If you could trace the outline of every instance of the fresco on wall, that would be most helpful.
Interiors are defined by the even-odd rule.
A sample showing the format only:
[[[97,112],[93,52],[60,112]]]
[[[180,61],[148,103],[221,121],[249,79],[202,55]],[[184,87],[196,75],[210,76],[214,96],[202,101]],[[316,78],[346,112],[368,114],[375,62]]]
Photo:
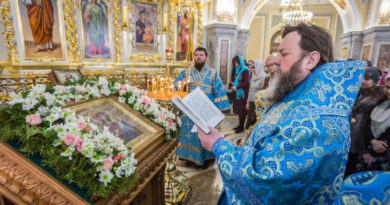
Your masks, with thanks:
[[[378,61],[376,62],[378,62],[377,66],[381,68],[388,68],[390,64],[390,45],[380,45],[378,59],[377,57]]]
[[[51,0],[43,0],[39,1],[27,0],[17,0],[19,12],[18,13],[20,21],[19,24],[21,39],[23,39],[22,45],[24,53],[24,59],[33,60],[51,59],[56,60],[65,60],[62,32],[62,18],[58,12],[61,1]]]
[[[362,51],[361,60],[370,60],[371,49],[371,45],[364,45]]]
[[[81,0],[81,10],[83,41],[84,54],[83,58],[87,60],[98,59],[111,59],[110,50],[109,30],[108,21],[109,23],[108,7],[107,3],[102,0]]]

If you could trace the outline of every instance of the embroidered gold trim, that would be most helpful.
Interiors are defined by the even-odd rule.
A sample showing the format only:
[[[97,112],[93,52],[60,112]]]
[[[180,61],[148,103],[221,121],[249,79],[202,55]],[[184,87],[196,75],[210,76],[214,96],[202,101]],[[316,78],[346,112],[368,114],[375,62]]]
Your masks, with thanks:
[[[187,149],[193,150],[197,152],[201,152],[204,150],[201,148],[197,147],[186,144],[180,144],[181,147]]]
[[[226,96],[222,96],[224,97],[215,98],[214,101],[215,103],[223,101],[228,99],[228,97]]]

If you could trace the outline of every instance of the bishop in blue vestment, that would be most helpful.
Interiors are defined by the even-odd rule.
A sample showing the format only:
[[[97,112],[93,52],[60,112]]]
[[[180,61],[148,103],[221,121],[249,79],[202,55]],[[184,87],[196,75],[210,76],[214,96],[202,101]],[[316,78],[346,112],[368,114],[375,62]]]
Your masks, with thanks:
[[[349,176],[344,182],[341,187],[340,191],[339,191],[334,204],[337,205],[351,205],[380,204],[390,204],[390,171],[369,171],[367,172],[360,172]]]
[[[197,48],[194,53],[195,67],[191,68],[187,74],[184,69],[180,74],[175,81],[175,86],[180,81],[186,79],[190,79],[189,92],[199,87],[208,97],[222,112],[230,109],[230,106],[223,83],[217,71],[208,67],[205,63],[207,56],[206,50]],[[214,159],[214,154],[202,148],[197,132],[190,132],[194,124],[187,116],[182,119],[181,135],[179,141],[180,145],[176,153],[178,157],[188,160],[198,165],[203,165],[204,161],[210,159]]]

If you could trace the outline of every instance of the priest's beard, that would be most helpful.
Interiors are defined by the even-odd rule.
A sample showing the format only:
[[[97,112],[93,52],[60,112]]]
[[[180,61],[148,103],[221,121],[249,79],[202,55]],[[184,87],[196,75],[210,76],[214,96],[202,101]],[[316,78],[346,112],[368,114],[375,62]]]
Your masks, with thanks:
[[[200,72],[205,65],[205,61],[203,62],[197,62],[195,61],[194,67]]]
[[[300,59],[300,60],[293,64],[289,72],[285,73],[280,72],[278,76],[277,76],[273,79],[272,80],[270,85],[264,92],[265,99],[271,104],[281,102],[286,95],[290,92],[293,91],[300,82],[301,70],[301,66],[303,58]]]

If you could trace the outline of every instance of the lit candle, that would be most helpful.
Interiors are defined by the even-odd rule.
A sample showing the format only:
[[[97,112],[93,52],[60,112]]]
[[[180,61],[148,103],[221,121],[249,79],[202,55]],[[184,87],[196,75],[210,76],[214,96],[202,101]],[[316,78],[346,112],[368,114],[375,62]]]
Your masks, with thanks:
[[[152,83],[152,89],[153,95],[156,91],[156,86],[155,88],[156,84],[155,78],[153,78]]]
[[[150,80],[148,78],[147,83],[147,91],[149,91],[149,86]]]
[[[186,83],[187,85],[186,90],[186,94],[188,94],[189,90],[189,86],[190,80],[188,78]]]
[[[183,83],[179,82],[178,87],[178,95],[181,96],[180,93],[181,95],[182,84]]]
[[[162,94],[165,94],[163,93],[164,91],[164,80],[163,76],[160,80],[160,86]]]

